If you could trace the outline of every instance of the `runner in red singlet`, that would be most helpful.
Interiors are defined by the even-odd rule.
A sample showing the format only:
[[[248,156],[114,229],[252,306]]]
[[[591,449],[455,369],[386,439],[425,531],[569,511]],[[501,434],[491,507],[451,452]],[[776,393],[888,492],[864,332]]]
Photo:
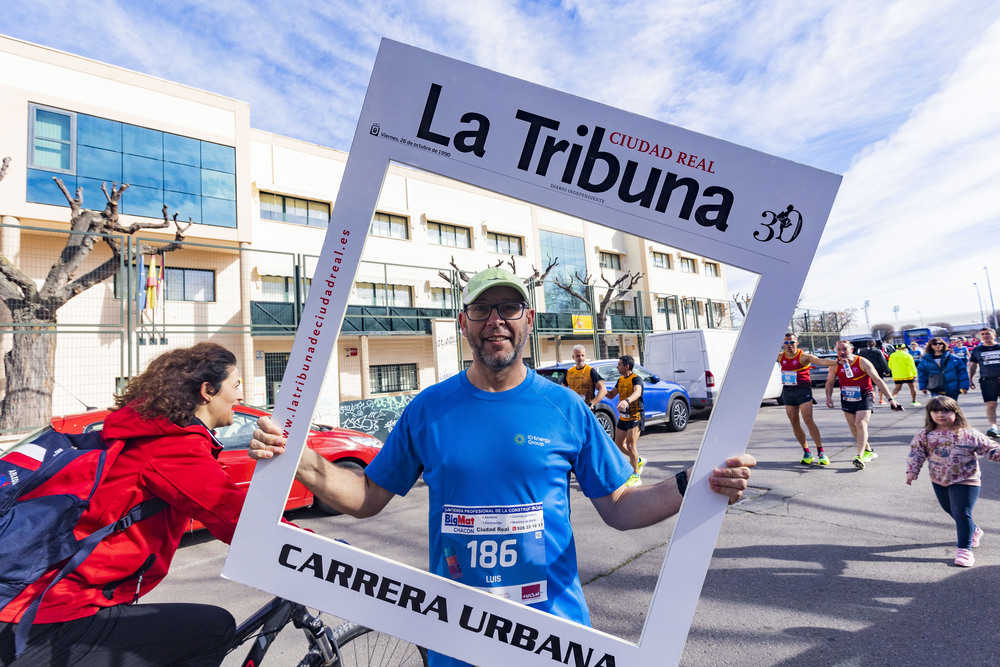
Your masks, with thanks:
[[[836,373],[830,372],[826,385],[827,408],[834,408],[832,394],[835,380],[839,380],[842,410],[857,444],[857,454],[853,460],[854,467],[862,470],[867,463],[875,459],[877,455],[868,443],[868,426],[874,401],[873,383],[884,393],[891,396],[891,392],[872,364],[868,360],[853,354],[853,345],[847,341],[837,341],[836,350],[838,356]],[[893,397],[889,399],[890,407],[894,410],[904,410]]]

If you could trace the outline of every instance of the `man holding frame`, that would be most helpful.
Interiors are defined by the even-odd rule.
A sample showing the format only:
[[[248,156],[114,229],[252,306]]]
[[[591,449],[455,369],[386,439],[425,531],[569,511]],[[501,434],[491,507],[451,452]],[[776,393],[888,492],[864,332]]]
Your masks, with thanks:
[[[628,487],[632,466],[614,447],[591,412],[569,391],[545,380],[524,366],[521,355],[535,320],[523,281],[501,268],[491,268],[474,275],[464,290],[459,325],[475,357],[469,370],[422,391],[407,407],[382,450],[365,471],[339,469],[306,448],[295,477],[326,503],[357,518],[370,517],[381,511],[395,495],[405,495],[422,473],[430,493],[429,567],[434,573],[589,626],[589,614],[578,576],[572,527],[569,518],[569,474],[570,470],[607,524],[621,531],[650,526],[678,513],[687,484],[689,469],[650,487]],[[736,503],[747,486],[754,457],[744,454],[730,459],[707,479],[711,489]],[[271,419],[262,418],[251,445],[251,457],[264,460],[282,452],[285,441]],[[432,652],[431,666],[467,664]]]

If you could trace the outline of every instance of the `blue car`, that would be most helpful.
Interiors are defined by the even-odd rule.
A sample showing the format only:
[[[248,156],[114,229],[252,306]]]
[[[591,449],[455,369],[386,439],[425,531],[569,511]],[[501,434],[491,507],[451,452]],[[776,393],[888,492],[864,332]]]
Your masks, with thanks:
[[[690,412],[690,398],[685,389],[677,383],[662,380],[637,363],[633,370],[643,380],[643,396],[645,425],[664,424],[669,431],[679,432],[684,430],[688,424]],[[614,437],[615,426],[619,416],[616,406],[617,402],[605,398],[595,409],[595,415],[610,437]],[[599,360],[588,362],[602,378],[608,391],[614,388],[620,375],[617,369],[617,360]],[[536,372],[558,384],[562,384],[566,371],[574,365],[572,362],[537,368]]]

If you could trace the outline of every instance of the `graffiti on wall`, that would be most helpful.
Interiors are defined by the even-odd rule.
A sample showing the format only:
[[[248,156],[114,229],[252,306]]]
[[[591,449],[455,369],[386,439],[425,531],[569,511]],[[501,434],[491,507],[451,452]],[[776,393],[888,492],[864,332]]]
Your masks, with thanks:
[[[378,438],[384,442],[395,425],[407,404],[412,400],[413,395],[400,395],[345,402],[340,403],[340,427],[363,432]]]

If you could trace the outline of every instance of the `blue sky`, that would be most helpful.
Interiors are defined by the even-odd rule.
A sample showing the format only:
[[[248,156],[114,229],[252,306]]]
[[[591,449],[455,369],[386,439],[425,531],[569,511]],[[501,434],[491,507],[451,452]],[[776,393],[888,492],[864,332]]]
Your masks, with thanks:
[[[800,302],[804,306],[837,310],[870,302],[869,320],[903,324],[959,312],[978,312],[975,282],[988,303],[985,266],[1000,280],[992,236],[1000,233],[1000,91],[1000,2],[955,0],[878,2],[851,0],[750,2],[741,0],[505,2],[501,1],[242,1],[7,0],[0,14],[0,33],[250,102],[253,127],[331,147],[348,149],[378,45],[382,36],[844,175],[844,182]]]

